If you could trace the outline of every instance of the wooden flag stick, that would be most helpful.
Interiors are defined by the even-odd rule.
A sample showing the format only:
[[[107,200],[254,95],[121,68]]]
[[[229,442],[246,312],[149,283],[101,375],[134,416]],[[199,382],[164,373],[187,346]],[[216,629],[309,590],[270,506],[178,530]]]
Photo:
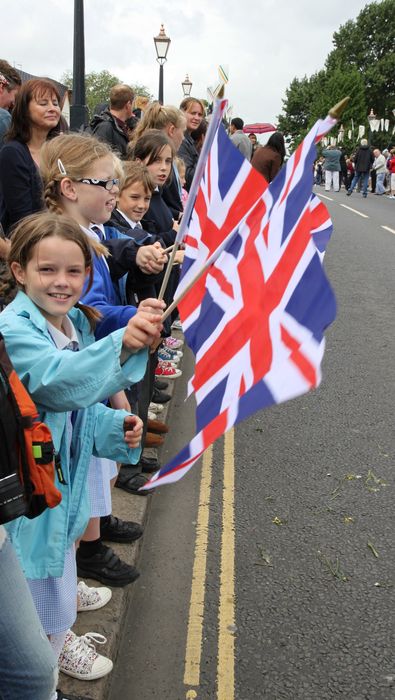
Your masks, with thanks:
[[[163,299],[164,295],[173,266],[176,253],[178,249],[179,243],[176,239],[176,241],[172,247],[172,251],[168,262],[166,267],[166,271],[164,276],[159,294],[158,299],[161,300]]]
[[[173,244],[167,248],[163,250],[162,249],[162,253],[166,254],[170,252],[173,249],[174,245],[174,244]]]

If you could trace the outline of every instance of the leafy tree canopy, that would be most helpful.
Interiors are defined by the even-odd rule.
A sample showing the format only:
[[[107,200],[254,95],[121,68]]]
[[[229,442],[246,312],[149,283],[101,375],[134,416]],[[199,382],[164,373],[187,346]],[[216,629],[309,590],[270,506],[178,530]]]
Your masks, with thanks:
[[[86,102],[91,115],[94,109],[97,104],[108,102],[110,89],[114,86],[123,82],[121,79],[106,70],[98,72],[92,72],[85,75]],[[129,84],[136,95],[146,96],[152,99],[152,96],[146,86],[138,84]],[[72,89],[72,72],[68,71],[61,77],[61,82],[66,85],[69,89]]]
[[[395,21],[394,0],[383,0],[379,2],[373,2],[365,7],[355,20],[348,21],[335,32],[333,38],[334,49],[328,55],[324,68],[310,77],[294,78],[286,92],[286,96],[283,102],[283,112],[278,118],[279,128],[290,137],[292,146],[297,145],[317,118],[325,116],[330,108],[346,95],[350,96],[351,100],[343,116],[343,122],[346,135],[354,123],[355,130],[352,141],[356,144],[358,125],[363,123],[368,131],[367,115],[372,107],[379,117],[390,119],[390,132],[394,124],[394,117],[391,113],[395,106]],[[387,134],[381,133],[375,136],[375,141],[381,145],[391,137]]]

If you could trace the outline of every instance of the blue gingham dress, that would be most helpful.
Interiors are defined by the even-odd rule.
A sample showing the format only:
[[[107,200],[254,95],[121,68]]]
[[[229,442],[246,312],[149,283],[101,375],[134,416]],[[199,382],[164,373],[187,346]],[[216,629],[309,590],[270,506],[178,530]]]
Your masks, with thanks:
[[[90,511],[91,517],[100,517],[110,515],[112,511],[111,486],[110,480],[117,476],[117,469],[116,462],[108,459],[92,456],[90,461],[88,475],[88,489],[90,501]],[[96,240],[103,241],[105,236],[104,233],[104,228],[96,225],[89,229],[82,227],[86,234]]]
[[[111,487],[110,480],[118,474],[117,469],[116,462],[103,458],[92,456],[90,461],[88,475],[88,489],[90,501],[90,511],[91,517],[99,517],[111,514],[112,510]]]
[[[47,635],[56,634],[67,631],[75,622],[77,614],[77,576],[75,550],[75,544],[66,552],[63,575],[59,577],[49,577],[45,579],[27,579],[34,603],[41,621],[44,630]],[[74,326],[67,316],[64,322],[67,332],[67,336],[47,321],[48,329],[55,344],[58,349],[70,349],[74,351],[78,350],[78,338]],[[70,446],[73,427],[72,422],[72,412],[67,413],[67,439]]]

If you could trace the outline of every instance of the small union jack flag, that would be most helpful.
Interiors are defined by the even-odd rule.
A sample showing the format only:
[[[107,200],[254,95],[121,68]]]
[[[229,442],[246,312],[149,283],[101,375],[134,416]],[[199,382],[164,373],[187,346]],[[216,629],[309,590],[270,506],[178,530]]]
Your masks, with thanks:
[[[178,305],[186,340],[196,356],[195,372],[188,389],[195,393],[197,434],[187,446],[152,478],[147,487],[176,481],[187,471],[211,443],[234,425],[258,410],[300,395],[319,385],[321,378],[320,367],[324,351],[324,330],[335,318],[335,298],[322,266],[322,258],[332,227],[326,207],[312,194],[313,180],[313,163],[316,156],[316,143],[336,122],[329,117],[318,121],[270,185],[251,166],[229,140],[221,126],[218,130],[212,144],[186,237],[186,255],[177,296],[212,255],[213,263]]]

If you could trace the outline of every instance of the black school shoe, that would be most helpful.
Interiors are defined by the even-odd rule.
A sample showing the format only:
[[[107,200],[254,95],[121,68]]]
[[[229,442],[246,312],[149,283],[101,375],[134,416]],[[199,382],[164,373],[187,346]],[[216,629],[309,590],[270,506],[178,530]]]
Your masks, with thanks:
[[[171,395],[161,391],[154,389],[154,391],[152,397],[152,402],[157,403],[163,404],[171,400]]]
[[[139,463],[142,473],[146,474],[150,474],[154,473],[160,469],[161,465],[159,461],[155,458],[141,457]]]
[[[115,483],[115,487],[119,488],[129,493],[140,496],[146,496],[153,493],[154,489],[148,489],[143,491],[139,491],[140,488],[146,484],[149,479],[141,473],[136,473],[135,468],[131,468],[127,465],[122,465]]]
[[[143,529],[138,523],[131,521],[125,521],[112,515],[100,518],[100,535],[103,540],[108,541],[122,543],[130,543],[140,538],[143,533]]]
[[[87,557],[82,557],[79,548],[77,551],[76,556],[78,576],[82,578],[89,578],[95,580],[112,587],[122,587],[135,581],[140,575],[136,568],[123,562],[111,548],[102,544],[99,552],[93,556]]]
[[[157,390],[162,391],[167,389],[168,387],[168,383],[164,381],[157,379],[155,379],[154,384],[154,388]]]

